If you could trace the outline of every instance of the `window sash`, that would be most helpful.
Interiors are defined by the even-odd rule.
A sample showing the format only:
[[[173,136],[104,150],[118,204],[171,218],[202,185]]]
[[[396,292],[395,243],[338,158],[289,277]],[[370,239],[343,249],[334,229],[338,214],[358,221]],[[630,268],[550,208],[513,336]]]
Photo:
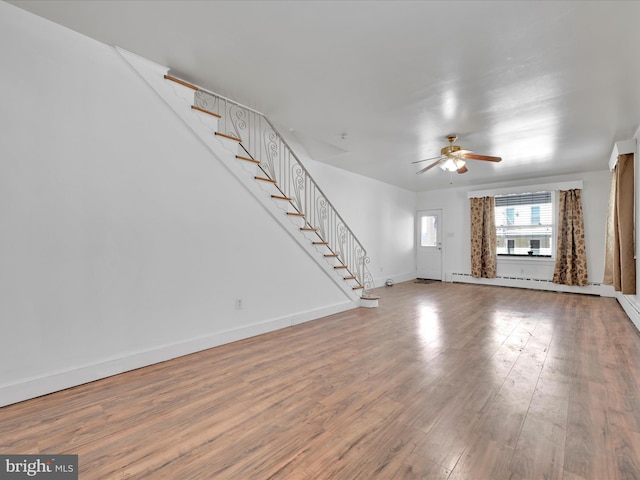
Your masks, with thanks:
[[[512,195],[496,196],[495,201],[497,252],[498,256],[521,256],[552,257],[554,246],[554,199],[553,192],[537,192]]]

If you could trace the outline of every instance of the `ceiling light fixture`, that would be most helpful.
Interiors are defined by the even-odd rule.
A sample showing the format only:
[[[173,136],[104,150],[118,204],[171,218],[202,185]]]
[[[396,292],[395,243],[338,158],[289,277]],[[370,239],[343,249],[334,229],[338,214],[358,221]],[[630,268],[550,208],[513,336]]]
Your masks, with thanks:
[[[456,159],[449,156],[446,160],[439,165],[441,169],[445,171],[454,172],[465,166],[465,161],[461,159]]]

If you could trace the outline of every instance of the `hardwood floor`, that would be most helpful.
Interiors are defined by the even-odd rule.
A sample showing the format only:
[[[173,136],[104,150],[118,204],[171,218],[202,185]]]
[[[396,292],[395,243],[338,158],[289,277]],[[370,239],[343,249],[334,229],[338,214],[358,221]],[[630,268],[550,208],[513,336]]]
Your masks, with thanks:
[[[358,309],[213,349],[0,409],[0,453],[78,453],[81,479],[148,479],[318,480],[425,479],[640,479],[640,336],[614,299],[477,285],[406,282],[375,291],[381,297],[379,309]]]

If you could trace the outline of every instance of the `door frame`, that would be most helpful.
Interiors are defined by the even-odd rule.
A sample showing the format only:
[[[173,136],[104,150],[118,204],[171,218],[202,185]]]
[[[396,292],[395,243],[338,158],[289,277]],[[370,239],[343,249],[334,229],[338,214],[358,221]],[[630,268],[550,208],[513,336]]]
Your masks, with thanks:
[[[444,237],[445,239],[444,230],[444,208],[426,208],[424,209],[416,210],[415,223],[416,227],[416,274],[418,274],[418,260],[420,248],[425,248],[420,246],[421,242],[420,237],[421,236],[420,219],[424,213],[435,212],[438,214],[439,220],[438,232],[439,236],[440,266],[439,278],[433,280],[444,281],[444,250],[445,246]]]

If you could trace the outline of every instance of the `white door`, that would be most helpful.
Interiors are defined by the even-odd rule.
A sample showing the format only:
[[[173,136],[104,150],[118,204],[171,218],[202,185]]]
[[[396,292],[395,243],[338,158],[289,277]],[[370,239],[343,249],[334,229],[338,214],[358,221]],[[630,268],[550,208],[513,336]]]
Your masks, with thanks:
[[[416,231],[418,232],[417,245],[417,274],[418,278],[438,280],[442,281],[442,210],[439,209],[435,210],[426,210],[417,212],[417,226]]]

